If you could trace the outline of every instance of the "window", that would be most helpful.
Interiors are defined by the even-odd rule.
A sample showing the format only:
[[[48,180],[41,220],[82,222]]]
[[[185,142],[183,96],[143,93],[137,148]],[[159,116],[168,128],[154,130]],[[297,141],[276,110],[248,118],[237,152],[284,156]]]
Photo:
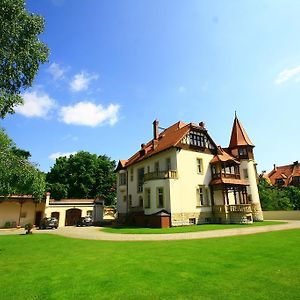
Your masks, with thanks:
[[[150,208],[151,204],[151,191],[148,187],[146,190],[145,188],[145,208]]]
[[[143,197],[141,196],[139,196],[139,207],[143,207]]]
[[[239,150],[239,156],[247,156],[247,149],[245,148],[239,148],[238,152]]]
[[[213,175],[217,173],[216,166],[214,165],[213,164],[211,168],[212,172]]]
[[[150,166],[147,166],[147,173],[150,173]]]
[[[203,163],[202,159],[198,158],[196,159],[197,167],[197,172],[198,174],[202,174],[203,172]]]
[[[206,142],[207,140],[206,136],[201,133],[197,132],[190,132],[190,136],[189,134],[190,140],[190,144],[195,146],[204,147],[205,147]]]
[[[144,177],[144,168],[141,168],[137,170],[138,174],[137,173],[138,177],[137,175],[138,178],[137,187],[138,192],[142,192],[143,191]]]
[[[300,176],[294,176],[293,179],[293,181],[299,183],[300,181]]]
[[[126,185],[126,173],[119,173],[119,186],[124,185]]]
[[[168,158],[166,160],[166,170],[171,170],[171,160],[172,159]]]
[[[196,218],[189,218],[189,225],[195,225],[196,223]]]
[[[164,193],[163,188],[157,188],[157,208],[163,208],[164,206]]]
[[[132,207],[132,196],[133,195],[129,194],[129,207]]]
[[[278,178],[274,181],[276,181],[276,184],[281,185],[285,184],[284,183],[284,179],[280,178]]]
[[[250,178],[248,176],[248,170],[247,169],[243,169],[243,174],[245,179],[246,179]]]
[[[200,185],[199,185],[196,191],[197,193],[197,201],[196,205],[197,207],[202,206],[208,206],[209,204],[209,191],[207,187]]]
[[[159,162],[155,162],[155,172],[159,172]]]
[[[130,171],[130,179],[131,183],[133,181],[134,171],[133,173],[133,168],[131,168]]]

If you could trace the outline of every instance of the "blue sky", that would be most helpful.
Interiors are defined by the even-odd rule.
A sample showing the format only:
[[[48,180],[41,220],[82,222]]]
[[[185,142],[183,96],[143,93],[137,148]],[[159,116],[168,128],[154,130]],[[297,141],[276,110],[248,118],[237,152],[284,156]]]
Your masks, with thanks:
[[[47,24],[41,38],[51,50],[50,61],[42,66],[31,89],[27,90],[24,95],[26,105],[17,109],[16,114],[7,117],[0,123],[19,146],[30,151],[34,162],[38,163],[43,171],[48,171],[54,163],[54,158],[63,153],[73,153],[82,149],[97,154],[105,154],[116,160],[129,158],[142,144],[152,138],[152,121],[158,117],[161,127],[166,127],[180,120],[188,123],[204,121],[210,134],[217,144],[228,147],[235,110],[255,146],[255,155],[259,171],[272,169],[273,164],[288,164],[299,159],[300,140],[299,135],[300,57],[300,1],[257,1],[186,1],[166,0],[160,1],[124,0],[107,1],[89,0],[31,0],[26,2],[28,10],[43,15]]]

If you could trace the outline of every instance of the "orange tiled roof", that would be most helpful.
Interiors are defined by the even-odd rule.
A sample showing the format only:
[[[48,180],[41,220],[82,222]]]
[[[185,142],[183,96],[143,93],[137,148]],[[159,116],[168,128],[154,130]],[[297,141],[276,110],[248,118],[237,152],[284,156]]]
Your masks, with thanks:
[[[183,121],[179,121],[166,129],[160,133],[158,139],[156,140],[153,139],[144,145],[143,149],[134,154],[131,158],[128,159],[126,166],[127,167],[135,163],[160,152],[176,146],[188,132],[190,128],[191,124],[186,125]]]
[[[214,156],[212,160],[209,162],[213,164],[213,163],[220,162],[233,161],[238,164],[240,164],[240,162],[238,161],[232,156],[228,153],[220,146],[218,146],[218,154]]]
[[[64,205],[71,204],[93,204],[95,201],[95,199],[64,199],[58,200],[50,199],[49,202],[51,204],[66,204]]]
[[[283,179],[284,183],[283,186],[288,186],[291,182],[294,176],[300,176],[300,165],[297,161],[292,164],[288,165],[280,166],[275,167],[267,176],[273,185],[276,184],[276,179]]]
[[[230,141],[229,148],[234,148],[238,146],[253,146],[254,148],[254,144],[251,141],[242,125],[238,119],[239,118],[235,117],[232,129],[231,137]]]
[[[141,149],[126,161],[120,161],[116,170],[119,170],[125,167],[127,167],[153,155],[168,149],[172,147],[181,147],[181,141],[188,132],[193,128],[198,127],[203,130],[205,128],[199,126],[192,123],[186,124],[181,121],[179,121],[166,129],[160,133],[157,140],[153,139],[148,142],[147,144],[143,144]]]
[[[219,185],[223,184],[238,185],[249,185],[249,184],[246,180],[240,179],[228,178],[220,177],[222,178],[213,179],[211,180],[210,185]]]

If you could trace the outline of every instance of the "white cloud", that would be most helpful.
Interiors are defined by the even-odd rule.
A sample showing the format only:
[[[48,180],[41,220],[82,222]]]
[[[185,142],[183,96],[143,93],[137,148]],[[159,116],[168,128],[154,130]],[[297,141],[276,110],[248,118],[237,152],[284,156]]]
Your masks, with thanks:
[[[66,106],[61,108],[60,113],[61,118],[63,122],[67,124],[82,125],[94,127],[100,125],[107,124],[114,125],[118,120],[118,114],[120,106],[116,104],[109,104],[106,108],[99,104],[99,105],[89,102],[83,102],[78,103],[73,106]]]
[[[64,78],[64,75],[66,71],[66,69],[61,67],[60,65],[56,63],[53,63],[49,66],[48,71],[51,75],[52,75],[54,80],[56,80]]]
[[[300,65],[296,67],[291,69],[287,69],[279,73],[275,81],[276,84],[279,85],[291,79],[296,76],[300,73]]]
[[[50,97],[49,95],[43,92],[37,91],[33,91],[29,92],[25,92],[22,96],[24,103],[25,104],[15,107],[15,112],[25,116],[28,117],[46,117],[49,113],[55,106],[55,100],[51,98]]]
[[[61,152],[57,152],[53,153],[50,155],[49,156],[50,159],[55,161],[57,158],[62,157],[70,157],[70,155],[74,155],[78,152],[74,151],[76,152],[67,152],[63,153]]]
[[[91,74],[83,71],[75,75],[70,83],[70,87],[72,91],[77,92],[87,90],[91,81],[93,80],[97,80],[98,79],[98,75],[96,74]]]

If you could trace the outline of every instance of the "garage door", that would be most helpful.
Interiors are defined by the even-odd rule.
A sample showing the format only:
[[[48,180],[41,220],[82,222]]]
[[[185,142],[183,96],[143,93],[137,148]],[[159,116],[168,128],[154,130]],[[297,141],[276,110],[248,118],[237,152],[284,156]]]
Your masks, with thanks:
[[[82,213],[80,209],[70,209],[66,211],[66,220],[65,225],[67,226],[71,226],[76,225],[78,221],[79,221],[81,217],[81,213]]]

